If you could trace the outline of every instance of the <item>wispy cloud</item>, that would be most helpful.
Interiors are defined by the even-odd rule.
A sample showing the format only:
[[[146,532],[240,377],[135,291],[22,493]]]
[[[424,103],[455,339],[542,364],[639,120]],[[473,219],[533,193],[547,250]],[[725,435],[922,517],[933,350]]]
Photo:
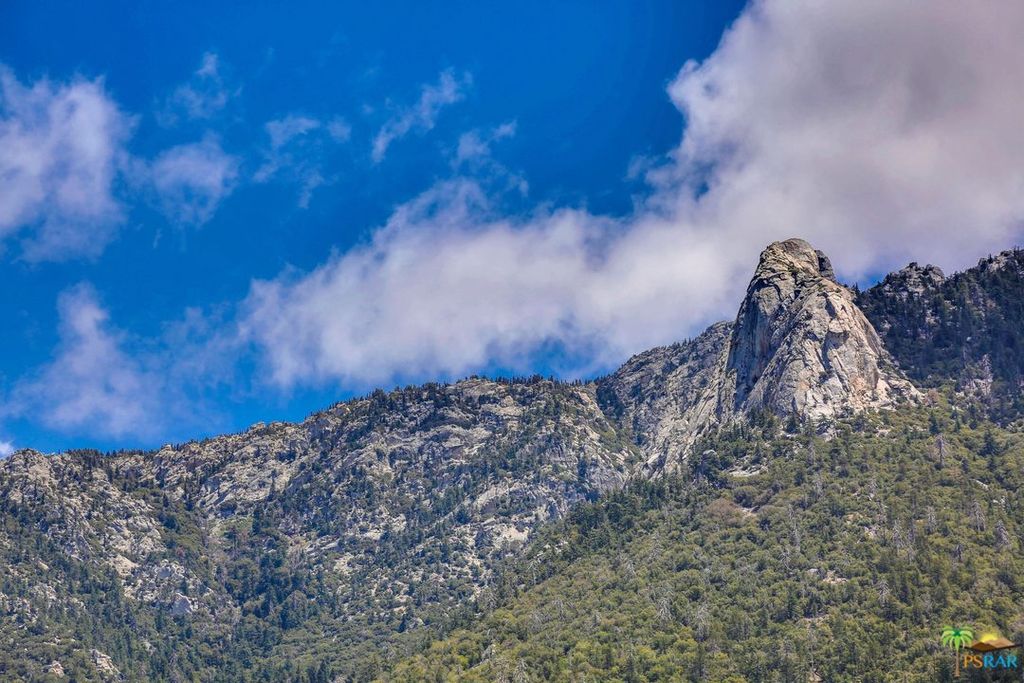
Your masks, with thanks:
[[[494,184],[509,189],[516,189],[523,197],[527,194],[529,187],[527,180],[519,173],[511,171],[492,154],[493,144],[515,137],[517,126],[515,121],[503,123],[491,129],[475,129],[461,135],[451,158],[451,166],[454,172],[489,181]]]
[[[15,450],[14,445],[9,441],[0,441],[0,459],[5,458],[11,455]]]
[[[452,164],[455,168],[483,160],[488,160],[492,158],[491,151],[492,144],[515,136],[518,124],[514,121],[502,124],[488,131],[475,130],[464,133],[459,138]]]
[[[232,336],[211,327],[212,321],[192,309],[181,320],[166,325],[161,337],[141,340],[116,326],[91,285],[84,283],[65,290],[58,298],[60,340],[50,361],[16,383],[9,397],[0,408],[0,418],[29,417],[61,433],[118,439],[151,439],[186,433],[188,429],[208,428],[221,418],[203,399],[203,390],[226,380],[232,371],[230,363],[234,349]]]
[[[424,85],[418,100],[414,105],[398,109],[395,113],[382,127],[373,140],[371,155],[374,162],[378,163],[384,159],[391,144],[412,132],[424,133],[432,130],[441,111],[445,108],[464,99],[467,90],[473,81],[468,73],[457,76],[451,69],[441,73],[437,83]]]
[[[117,437],[133,434],[145,434],[158,427],[154,422],[160,414],[154,401],[160,386],[159,378],[149,375],[137,359],[123,350],[124,335],[108,326],[108,314],[99,304],[92,288],[83,285],[62,293],[58,303],[61,326],[61,344],[54,359],[33,377],[20,383],[15,390],[12,406],[24,413],[30,413],[46,425],[62,431],[87,430],[95,434]]]
[[[199,66],[188,81],[177,87],[167,99],[156,117],[164,125],[174,125],[183,118],[189,120],[203,120],[212,118],[225,109],[230,100],[240,92],[240,88],[229,86],[223,72],[224,68],[218,53],[208,52],[203,55]]]
[[[126,152],[125,145],[133,129],[133,117],[123,113],[107,93],[102,80],[74,79],[64,84],[42,79],[30,85],[21,84],[8,67],[0,66],[0,240],[21,233],[24,258],[31,261],[62,260],[78,256],[95,257],[113,237],[124,218],[125,208],[115,194],[115,179]]]
[[[240,159],[225,152],[216,136],[209,134],[199,142],[181,145],[166,150],[154,160],[150,169],[151,181],[156,191],[163,211],[170,221],[181,225],[202,225],[210,220],[220,204],[235,188],[239,173]]]
[[[317,188],[332,181],[324,175],[325,158],[330,145],[348,141],[351,135],[351,128],[345,120],[339,117],[325,121],[305,115],[292,113],[282,118],[269,121],[264,126],[270,143],[263,153],[263,161],[252,178],[260,184],[278,178],[298,185],[300,189],[298,204],[300,208],[307,208],[314,192]]]
[[[279,150],[298,137],[305,135],[321,127],[320,120],[297,114],[291,114],[281,119],[272,120],[265,124],[265,128],[270,139],[270,146],[272,150]]]
[[[328,133],[335,142],[346,142],[350,140],[352,132],[351,125],[343,118],[339,117],[335,117],[328,122],[327,127]]]

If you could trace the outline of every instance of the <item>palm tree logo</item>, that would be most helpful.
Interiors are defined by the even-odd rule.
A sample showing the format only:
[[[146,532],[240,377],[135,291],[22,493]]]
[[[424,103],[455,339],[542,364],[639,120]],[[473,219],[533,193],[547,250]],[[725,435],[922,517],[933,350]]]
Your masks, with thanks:
[[[959,678],[959,651],[970,644],[974,641],[974,633],[970,628],[962,627],[946,627],[942,632],[941,641],[943,645],[954,650],[956,658],[955,661],[955,675]]]

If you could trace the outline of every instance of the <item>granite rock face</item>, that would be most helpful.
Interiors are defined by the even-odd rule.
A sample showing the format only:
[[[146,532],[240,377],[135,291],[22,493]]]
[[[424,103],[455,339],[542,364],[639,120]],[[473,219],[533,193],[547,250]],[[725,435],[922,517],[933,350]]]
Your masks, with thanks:
[[[600,382],[599,394],[605,405],[624,421],[645,451],[648,465],[657,468],[685,456],[700,437],[719,426],[763,410],[782,416],[795,413],[799,418],[814,420],[863,410],[889,407],[902,400],[912,400],[918,393],[897,367],[873,327],[855,303],[853,292],[836,281],[830,260],[803,240],[792,239],[774,243],[764,250],[734,322],[717,323],[694,340],[652,350],[632,358],[614,374]]]
[[[854,302],[853,292],[836,281],[827,258],[802,240],[792,239],[770,245],[764,252],[739,311],[730,340],[720,415],[743,414],[762,409],[781,415],[791,412],[813,419],[893,405],[896,401],[913,397],[916,391],[897,369],[873,327]]]
[[[648,467],[657,470],[687,453],[698,439],[720,422],[719,398],[723,387],[725,364],[734,323],[721,322],[713,325],[695,339],[647,351],[628,360],[618,371],[598,383],[598,396],[607,411],[614,414],[641,447]]]

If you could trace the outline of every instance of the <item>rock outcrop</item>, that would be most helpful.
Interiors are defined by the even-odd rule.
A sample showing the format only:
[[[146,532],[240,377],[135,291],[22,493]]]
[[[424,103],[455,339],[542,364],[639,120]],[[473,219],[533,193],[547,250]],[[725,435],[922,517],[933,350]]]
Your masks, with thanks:
[[[695,339],[649,350],[630,359],[617,371],[598,382],[598,396],[604,408],[615,416],[630,432],[645,454],[646,462],[655,469],[689,451],[695,442],[720,420],[719,406],[726,356],[733,327],[733,323],[721,322],[713,325]]]
[[[774,243],[764,250],[734,323],[718,323],[692,341],[648,351],[629,360],[621,369],[600,383],[599,395],[607,406],[629,425],[654,467],[679,460],[701,436],[721,425],[763,410],[782,416],[794,414],[803,419],[815,420],[868,409],[883,408],[918,395],[897,367],[873,327],[855,303],[854,292],[837,282],[828,258],[801,239],[792,239]]]
[[[766,409],[781,416],[791,412],[813,419],[886,406],[915,395],[915,390],[897,369],[873,327],[855,303],[853,292],[836,281],[828,258],[802,240],[792,239],[771,244],[763,253],[733,327],[726,364],[720,417]]]
[[[936,266],[929,264],[923,267],[916,262],[911,262],[908,266],[885,277],[878,287],[890,297],[903,302],[933,293],[945,282],[945,276],[941,269]]]

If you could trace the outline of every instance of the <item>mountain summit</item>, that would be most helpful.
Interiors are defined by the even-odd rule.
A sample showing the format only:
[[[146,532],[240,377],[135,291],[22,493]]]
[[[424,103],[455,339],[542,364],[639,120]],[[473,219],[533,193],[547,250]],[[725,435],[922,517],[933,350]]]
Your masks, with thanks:
[[[763,253],[733,327],[726,366],[726,386],[729,391],[722,412],[746,413],[764,408],[780,415],[791,411],[808,418],[832,417],[843,412],[891,406],[897,400],[911,397],[916,392],[895,366],[870,322],[855,304],[853,292],[836,281],[829,259],[803,240],[791,239],[771,244]]]
[[[697,439],[715,427],[764,409],[781,416],[793,413],[806,420],[835,417],[845,413],[887,407],[918,394],[884,348],[877,332],[855,303],[853,291],[837,282],[829,258],[802,239],[790,239],[773,243],[763,251],[734,323],[720,322],[692,341],[648,351],[629,360],[620,370],[603,382],[601,395],[631,426],[653,460],[674,460],[686,453]]]

